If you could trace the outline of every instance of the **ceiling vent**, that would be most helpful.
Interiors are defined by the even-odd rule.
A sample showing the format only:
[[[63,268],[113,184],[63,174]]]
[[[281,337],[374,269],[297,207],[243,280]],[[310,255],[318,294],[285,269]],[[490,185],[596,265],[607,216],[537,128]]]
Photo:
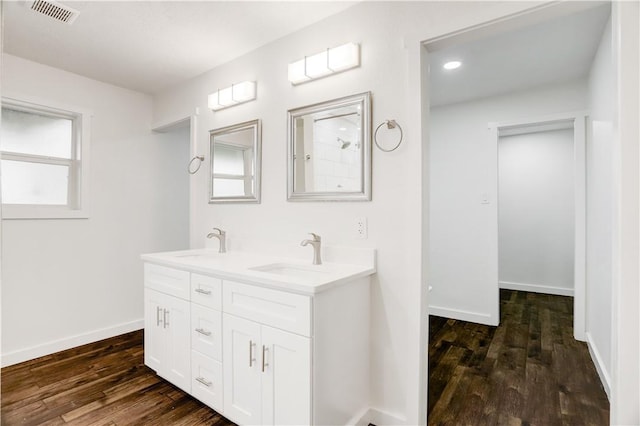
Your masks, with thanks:
[[[41,13],[54,19],[68,24],[72,24],[79,14],[79,11],[59,3],[53,0],[34,0],[31,6],[31,9],[37,12]]]

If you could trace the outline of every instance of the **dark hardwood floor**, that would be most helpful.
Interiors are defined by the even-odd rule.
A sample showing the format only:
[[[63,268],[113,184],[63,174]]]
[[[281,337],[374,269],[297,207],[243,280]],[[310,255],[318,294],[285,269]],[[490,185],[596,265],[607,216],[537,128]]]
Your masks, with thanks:
[[[585,343],[573,340],[573,298],[506,290],[501,290],[501,324],[497,328],[432,316],[430,320],[428,420],[429,425],[609,425],[609,404]]]
[[[109,339],[75,348],[2,369],[1,396],[1,420],[3,426],[18,425],[110,425],[234,425],[230,421],[159,377],[143,364],[143,332],[141,330]]]
[[[502,290],[501,295],[501,326],[492,327],[431,316],[429,355],[430,368],[428,408],[430,425],[608,425],[609,405],[585,345],[574,340],[572,332],[572,298]],[[1,417],[2,425],[213,425],[225,426],[234,424],[162,379],[143,364],[143,332],[139,331],[68,350],[2,369]]]

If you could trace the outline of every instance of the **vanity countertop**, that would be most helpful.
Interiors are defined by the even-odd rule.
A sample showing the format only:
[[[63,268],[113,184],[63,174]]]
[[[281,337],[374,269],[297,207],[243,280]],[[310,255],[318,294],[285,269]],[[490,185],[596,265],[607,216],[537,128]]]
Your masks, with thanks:
[[[313,295],[355,279],[375,274],[376,270],[374,261],[368,264],[324,262],[320,265],[312,265],[311,262],[299,259],[245,252],[235,252],[219,253],[215,250],[207,249],[195,249],[190,250],[145,254],[141,255],[141,259],[146,262],[213,276],[223,279],[240,281],[266,287],[284,290],[301,294]]]

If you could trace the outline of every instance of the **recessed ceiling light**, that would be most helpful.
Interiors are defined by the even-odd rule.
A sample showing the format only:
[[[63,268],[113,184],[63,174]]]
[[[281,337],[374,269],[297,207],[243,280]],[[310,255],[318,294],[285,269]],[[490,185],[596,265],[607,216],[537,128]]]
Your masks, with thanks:
[[[459,61],[449,61],[443,65],[443,68],[446,70],[453,70],[458,68],[463,64]]]

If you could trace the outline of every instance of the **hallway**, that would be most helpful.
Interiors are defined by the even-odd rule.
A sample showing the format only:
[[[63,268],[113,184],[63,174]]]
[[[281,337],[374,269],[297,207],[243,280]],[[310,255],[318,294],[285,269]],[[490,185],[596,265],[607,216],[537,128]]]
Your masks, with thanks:
[[[493,327],[430,315],[428,424],[435,425],[607,425],[609,421],[609,403],[585,344],[573,339],[573,299],[569,297],[508,290],[500,290],[501,325]]]

